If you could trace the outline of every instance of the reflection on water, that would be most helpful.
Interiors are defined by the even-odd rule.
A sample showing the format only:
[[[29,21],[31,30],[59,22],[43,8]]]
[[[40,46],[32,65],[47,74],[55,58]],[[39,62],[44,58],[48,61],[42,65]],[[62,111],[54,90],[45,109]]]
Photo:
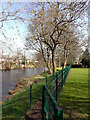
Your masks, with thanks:
[[[2,72],[2,97],[9,95],[8,94],[8,90],[11,90],[15,88],[17,82],[19,82],[20,78],[22,78],[34,75],[39,74],[40,74],[45,70],[42,68],[28,68],[26,69],[16,69],[8,71],[0,71],[1,74]]]

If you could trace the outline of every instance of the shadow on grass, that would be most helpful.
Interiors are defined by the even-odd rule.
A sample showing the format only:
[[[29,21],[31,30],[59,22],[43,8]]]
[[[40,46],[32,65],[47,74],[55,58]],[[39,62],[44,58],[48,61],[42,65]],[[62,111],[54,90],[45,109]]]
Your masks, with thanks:
[[[88,79],[87,75],[88,75],[87,73],[88,69],[71,69],[71,73],[70,75],[66,81],[66,83],[60,96],[59,99],[60,106],[63,108],[64,118],[64,120],[88,120],[89,115],[89,111],[88,106],[89,106],[88,93]]]

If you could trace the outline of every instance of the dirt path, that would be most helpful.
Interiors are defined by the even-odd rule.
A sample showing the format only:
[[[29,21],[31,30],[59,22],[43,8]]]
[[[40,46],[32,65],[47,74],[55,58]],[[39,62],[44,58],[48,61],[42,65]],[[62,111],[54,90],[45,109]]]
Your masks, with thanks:
[[[32,110],[31,108],[31,112],[26,116],[26,120],[42,120],[42,101],[40,99]]]

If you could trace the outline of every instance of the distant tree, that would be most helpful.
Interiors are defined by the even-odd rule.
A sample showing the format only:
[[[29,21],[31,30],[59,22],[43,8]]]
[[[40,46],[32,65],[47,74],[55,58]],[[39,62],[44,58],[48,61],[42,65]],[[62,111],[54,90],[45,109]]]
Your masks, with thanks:
[[[26,56],[24,54],[22,57],[22,63],[24,66],[25,68]]]
[[[86,67],[90,66],[89,64],[90,60],[89,62],[89,56],[88,47],[84,52],[82,56],[82,62],[81,60],[82,66],[83,64],[85,68]]]
[[[45,66],[45,62],[44,62],[42,54],[38,52],[36,52],[35,55],[35,59],[37,62],[37,66],[41,66],[44,67]]]

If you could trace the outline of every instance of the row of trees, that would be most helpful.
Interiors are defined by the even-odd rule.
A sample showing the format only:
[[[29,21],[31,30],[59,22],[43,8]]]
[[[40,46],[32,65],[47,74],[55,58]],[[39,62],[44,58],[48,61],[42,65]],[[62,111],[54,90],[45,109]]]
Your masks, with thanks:
[[[88,1],[86,2],[71,2],[65,1],[67,2],[50,2],[34,3],[30,3],[24,7],[23,8],[19,8],[12,11],[9,8],[13,6],[13,3],[9,2],[6,7],[2,12],[2,18],[0,18],[0,24],[1,22],[0,30],[4,36],[5,37],[6,37],[2,30],[3,26],[5,22],[6,21],[15,20],[13,21],[19,20],[23,21],[21,22],[28,21],[29,24],[28,29],[29,31],[28,36],[26,39],[26,46],[31,49],[34,50],[36,50],[40,56],[42,56],[44,62],[51,73],[56,71],[55,67],[57,63],[56,61],[58,61],[59,67],[62,59],[63,62],[65,67],[68,61],[72,61],[72,63],[82,50],[82,46],[86,46],[87,41],[82,39],[79,39],[84,37],[84,34],[81,34],[80,29],[84,26],[85,28],[85,23],[83,19],[86,14],[87,16],[87,11]],[[22,9],[26,16],[25,18],[21,13]]]
[[[32,5],[34,9],[33,10],[31,21],[28,28],[30,33],[29,32],[27,39],[26,37],[27,42],[26,43],[27,47],[30,47],[30,49],[34,49],[35,50],[42,56],[43,60],[45,63],[50,72],[50,73],[54,73],[56,70],[56,64],[55,60],[58,59],[59,63],[59,67],[60,65],[60,60],[63,56],[64,66],[65,67],[67,63],[67,61],[71,59],[73,61],[82,50],[82,46],[85,45],[86,45],[85,42],[78,39],[84,35],[80,34],[78,27],[80,27],[81,23],[83,26],[82,22],[84,23],[82,20],[82,16],[85,15],[87,8],[87,2],[56,2],[52,3],[48,2],[46,3],[35,3]],[[81,22],[78,22],[79,21]]]

